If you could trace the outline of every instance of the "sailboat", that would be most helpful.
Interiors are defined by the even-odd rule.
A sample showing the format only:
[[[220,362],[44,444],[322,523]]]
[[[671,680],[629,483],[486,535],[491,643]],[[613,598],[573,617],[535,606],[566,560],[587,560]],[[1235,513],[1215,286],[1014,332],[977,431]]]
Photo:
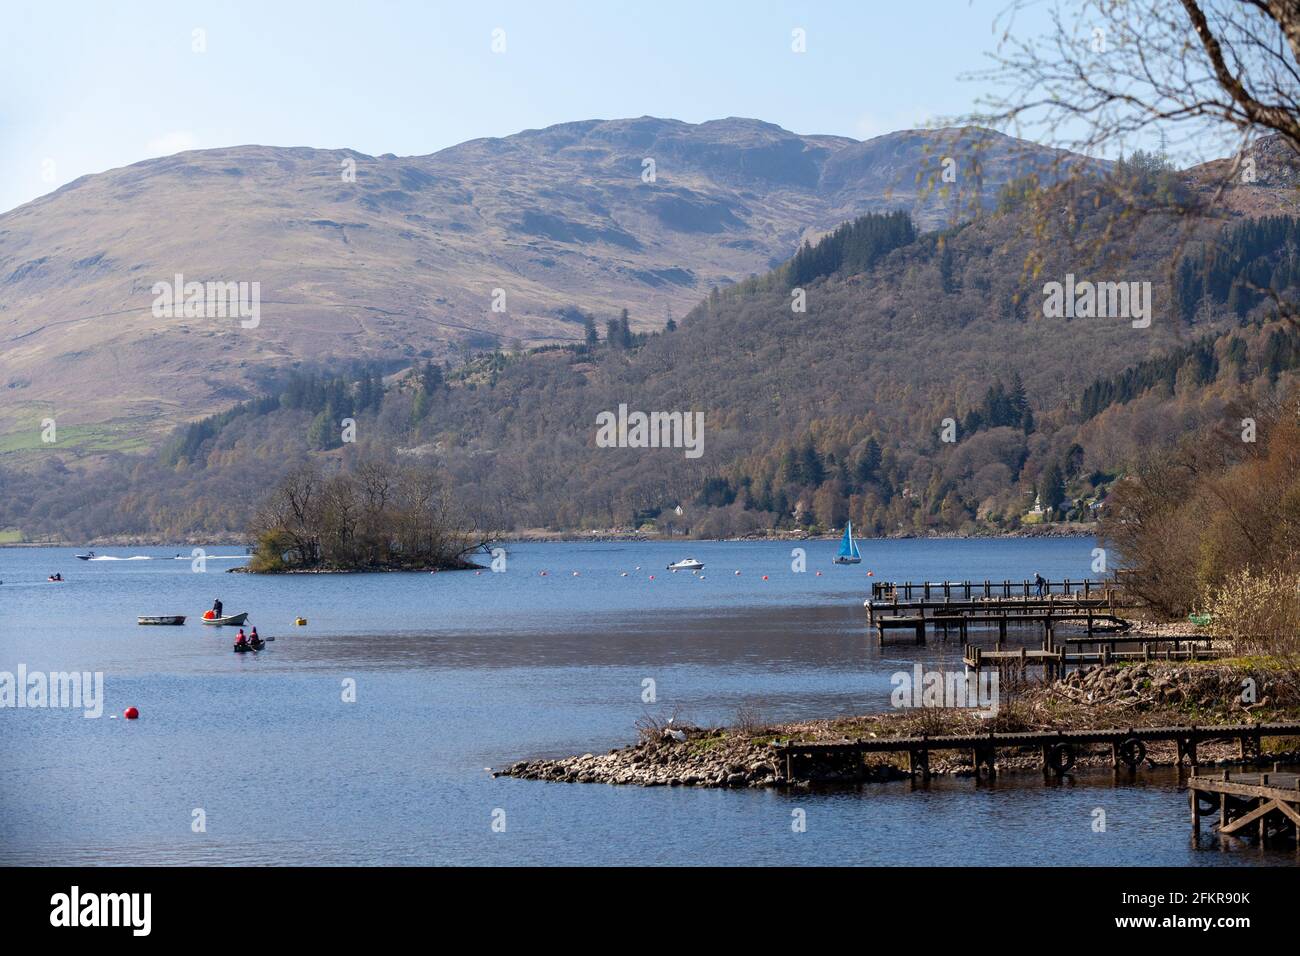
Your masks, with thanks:
[[[839,550],[834,560],[834,564],[856,564],[861,562],[861,557],[857,546],[852,536],[852,529],[851,522],[846,522],[846,526]]]

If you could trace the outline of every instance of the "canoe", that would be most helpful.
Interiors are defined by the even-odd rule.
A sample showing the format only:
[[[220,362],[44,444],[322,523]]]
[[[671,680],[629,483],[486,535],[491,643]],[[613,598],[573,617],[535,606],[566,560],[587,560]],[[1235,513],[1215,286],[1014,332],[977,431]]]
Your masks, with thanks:
[[[183,625],[186,619],[185,615],[171,615],[169,616],[138,616],[137,621],[138,625]]]
[[[238,614],[216,618],[201,618],[202,624],[219,626],[228,625],[241,625],[245,623],[248,617],[248,612],[242,612]]]

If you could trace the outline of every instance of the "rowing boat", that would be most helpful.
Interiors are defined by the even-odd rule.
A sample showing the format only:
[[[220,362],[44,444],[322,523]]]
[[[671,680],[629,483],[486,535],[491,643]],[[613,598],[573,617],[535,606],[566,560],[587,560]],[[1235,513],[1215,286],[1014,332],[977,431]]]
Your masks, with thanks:
[[[230,625],[243,625],[246,621],[248,617],[248,612],[241,612],[241,613],[233,615],[216,618],[202,618],[202,623],[206,625],[213,625],[217,626]]]

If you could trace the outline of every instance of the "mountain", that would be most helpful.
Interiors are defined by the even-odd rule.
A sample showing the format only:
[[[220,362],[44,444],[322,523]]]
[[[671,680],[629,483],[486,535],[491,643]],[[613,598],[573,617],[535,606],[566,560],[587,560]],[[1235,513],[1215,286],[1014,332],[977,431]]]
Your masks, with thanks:
[[[1106,178],[1002,195],[994,212],[950,229],[918,233],[903,213],[868,214],[827,234],[772,271],[710,293],[672,328],[638,333],[614,323],[598,342],[549,346],[524,353],[494,350],[449,367],[418,361],[392,374],[361,360],[339,370],[289,370],[268,381],[259,398],[177,430],[155,453],[107,455],[99,467],[63,453],[33,456],[34,468],[0,471],[0,526],[82,540],[94,534],[149,535],[169,539],[245,529],[258,496],[248,494],[250,474],[262,488],[306,460],[330,470],[375,457],[437,464],[479,523],[492,527],[574,529],[642,526],[723,537],[771,528],[837,528],[848,518],[865,534],[1014,529],[1047,516],[1089,520],[1104,506],[1114,481],[1144,455],[1215,427],[1240,429],[1243,417],[1257,418],[1300,379],[1300,330],[1275,315],[1273,294],[1294,300],[1300,287],[1300,219],[1292,215],[1286,177],[1230,187],[1226,219],[1192,221],[1157,210],[1133,218],[1130,201],[1186,199],[1210,188],[1208,170],[1175,171],[1151,157],[1133,158]],[[629,412],[679,412],[703,416],[702,447],[606,447],[599,422],[622,407]],[[1138,315],[1065,315],[1048,309],[1050,282],[1150,283]],[[1066,225],[1071,241],[1037,242],[1043,223]],[[344,417],[356,420],[355,443],[344,442],[338,426]]]
[[[688,311],[715,286],[727,287],[788,258],[801,242],[864,212],[906,208],[922,229],[960,220],[976,205],[988,207],[1005,181],[1073,158],[984,130],[907,131],[860,142],[836,136],[802,136],[756,120],[734,118],[699,124],[646,118],[579,122],[465,143],[424,157],[369,156],[352,151],[254,146],[186,152],[83,178],[0,217],[0,449],[40,447],[40,421],[55,418],[66,444],[88,452],[149,448],[171,427],[257,395],[268,374],[298,365],[365,359],[388,368],[490,348],[579,341],[585,313],[603,323],[627,307],[633,330],[655,329]],[[258,282],[260,309],[255,329],[230,318],[154,315],[155,285],[179,275],[187,282]]]

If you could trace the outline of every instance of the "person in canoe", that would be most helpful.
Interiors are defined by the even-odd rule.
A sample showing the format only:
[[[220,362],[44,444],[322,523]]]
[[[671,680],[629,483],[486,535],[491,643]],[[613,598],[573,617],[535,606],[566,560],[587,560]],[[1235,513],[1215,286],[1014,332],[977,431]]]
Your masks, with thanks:
[[[251,630],[248,640],[249,645],[255,650],[259,650],[263,648],[265,643],[258,635],[255,625]]]
[[[248,649],[248,640],[241,626],[237,634],[235,642],[235,649]]]

